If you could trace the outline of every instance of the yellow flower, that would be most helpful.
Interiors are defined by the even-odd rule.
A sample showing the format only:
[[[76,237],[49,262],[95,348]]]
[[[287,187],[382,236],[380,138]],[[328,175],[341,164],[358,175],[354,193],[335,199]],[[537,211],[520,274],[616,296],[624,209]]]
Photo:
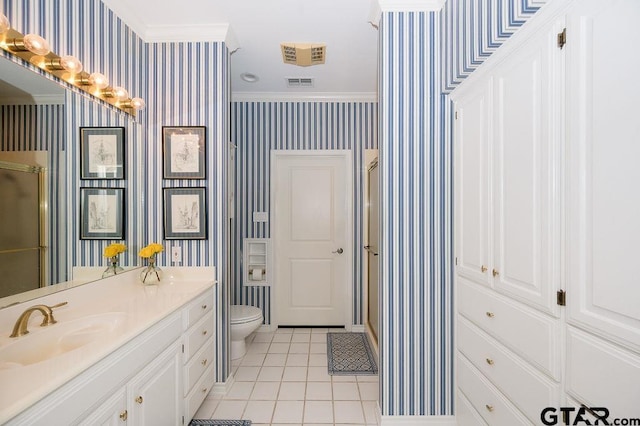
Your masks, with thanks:
[[[144,258],[148,258],[153,256],[158,253],[162,252],[164,248],[161,244],[155,243],[150,243],[150,244],[140,250],[139,255],[140,256]]]
[[[121,253],[123,253],[127,249],[126,245],[118,243],[114,243],[109,245],[104,249],[104,256],[110,258],[116,256]]]

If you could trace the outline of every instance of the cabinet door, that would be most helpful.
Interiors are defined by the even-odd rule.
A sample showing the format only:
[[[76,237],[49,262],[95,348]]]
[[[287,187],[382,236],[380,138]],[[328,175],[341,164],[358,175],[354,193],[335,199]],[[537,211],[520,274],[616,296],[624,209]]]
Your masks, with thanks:
[[[160,356],[150,364],[129,383],[127,395],[129,399],[128,403],[130,424],[137,425],[177,425],[182,423],[182,408],[183,400],[181,380],[181,346],[177,343],[172,345]]]
[[[567,317],[569,322],[636,350],[640,350],[640,290],[638,274],[638,262],[640,258],[640,199],[639,195],[640,173],[640,124],[638,102],[640,98],[640,82],[633,72],[640,68],[640,56],[632,53],[633,47],[640,43],[640,3],[636,0],[582,0],[569,11],[567,26],[567,130],[568,209],[567,224]]]
[[[556,37],[563,27],[563,21],[544,27],[495,67],[494,77],[493,176],[493,263],[490,271],[495,289],[539,309],[559,316],[554,293],[560,287],[559,224],[559,211],[558,174],[561,149],[560,118],[561,114],[562,52],[557,46]]]
[[[125,425],[128,419],[127,403],[126,396],[126,389],[123,388],[113,395],[84,420],[80,424],[80,426],[116,426]]]
[[[489,241],[491,233],[489,215],[490,191],[489,180],[489,122],[491,102],[491,80],[473,86],[469,91],[457,92],[456,103],[455,138],[456,172],[456,260],[458,273],[474,281],[488,286],[490,281],[490,245]]]

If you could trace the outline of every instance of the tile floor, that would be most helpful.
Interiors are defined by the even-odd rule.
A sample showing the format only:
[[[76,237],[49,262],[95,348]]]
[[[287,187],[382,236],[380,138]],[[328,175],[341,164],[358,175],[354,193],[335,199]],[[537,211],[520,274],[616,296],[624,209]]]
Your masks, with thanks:
[[[326,329],[297,328],[293,329],[279,329],[273,333],[256,333],[244,357],[231,363],[235,381],[227,395],[209,395],[196,414],[195,419],[250,419],[253,426],[306,425],[377,425],[378,376],[330,376],[327,372],[327,360]]]

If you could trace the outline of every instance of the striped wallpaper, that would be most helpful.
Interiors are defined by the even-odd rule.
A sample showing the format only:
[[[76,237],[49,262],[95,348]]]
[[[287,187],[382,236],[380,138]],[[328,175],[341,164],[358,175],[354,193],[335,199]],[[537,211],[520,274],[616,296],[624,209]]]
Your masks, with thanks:
[[[160,264],[169,265],[170,247],[177,246],[182,248],[183,266],[216,266],[218,284],[217,303],[218,320],[217,324],[218,381],[224,381],[230,372],[228,338],[229,282],[226,277],[227,253],[225,247],[228,237],[226,197],[227,189],[227,166],[229,131],[229,113],[230,91],[228,81],[229,53],[224,43],[162,43],[148,44],[150,86],[147,101],[148,107],[142,112],[148,123],[146,130],[148,138],[142,157],[147,164],[145,195],[140,199],[147,203],[144,209],[150,213],[140,221],[147,229],[148,240],[164,243],[165,249]],[[206,126],[206,180],[162,180],[162,126]],[[162,187],[206,187],[208,232],[208,240],[175,240],[163,241],[163,206]]]
[[[384,421],[395,416],[450,416],[454,414],[453,377],[453,320],[452,297],[453,274],[452,177],[452,105],[447,94],[477,67],[544,4],[546,0],[448,0],[442,10],[431,12],[395,12],[383,10],[379,24],[379,153],[381,178],[380,321],[380,405]]]
[[[236,196],[235,211],[231,238],[234,249],[230,252],[233,280],[231,303],[255,305],[262,308],[266,324],[271,324],[270,287],[243,286],[241,256],[243,239],[269,237],[269,223],[254,223],[252,217],[254,211],[268,212],[270,203],[270,154],[272,149],[303,150],[347,149],[353,151],[354,212],[353,255],[353,324],[363,324],[363,285],[362,281],[363,237],[362,223],[364,200],[363,182],[364,150],[377,148],[377,104],[373,102],[233,102],[232,107],[232,121],[231,140],[236,146],[235,192]]]

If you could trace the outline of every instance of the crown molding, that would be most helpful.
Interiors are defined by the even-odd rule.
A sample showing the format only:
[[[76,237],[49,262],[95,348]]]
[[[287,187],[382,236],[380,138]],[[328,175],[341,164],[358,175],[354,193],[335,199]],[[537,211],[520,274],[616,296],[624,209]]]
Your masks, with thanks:
[[[268,92],[233,92],[231,97],[232,102],[378,102],[377,93],[373,92],[310,92],[306,93]]]
[[[65,96],[63,92],[62,94],[17,96],[0,97],[0,105],[60,105],[65,104]]]
[[[239,46],[235,34],[228,24],[222,24],[192,25],[187,26],[173,25],[151,26],[146,26],[143,33],[139,34],[145,42],[152,43],[175,42],[225,42],[231,52],[235,51]]]
[[[432,12],[441,10],[447,0],[378,0],[372,2],[369,17],[369,21],[373,26],[377,28],[380,21],[381,16],[383,12]]]

